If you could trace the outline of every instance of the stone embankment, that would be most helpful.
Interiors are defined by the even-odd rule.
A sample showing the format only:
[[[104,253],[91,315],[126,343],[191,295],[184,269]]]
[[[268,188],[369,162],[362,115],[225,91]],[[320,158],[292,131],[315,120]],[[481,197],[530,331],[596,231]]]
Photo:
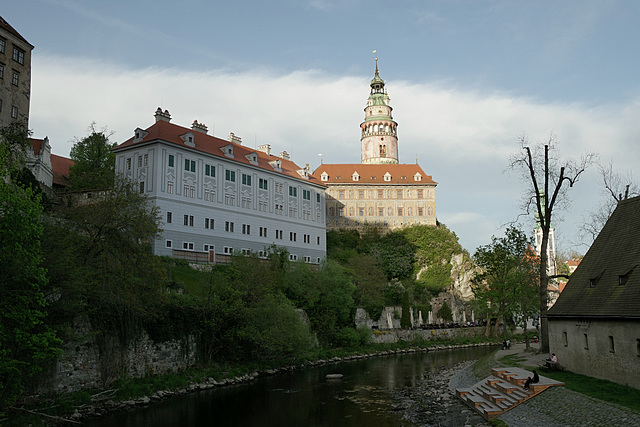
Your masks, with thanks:
[[[108,413],[139,407],[143,407],[172,397],[237,384],[251,382],[262,376],[276,375],[315,367],[352,361],[369,358],[414,353],[453,349],[460,349],[473,347],[494,346],[496,343],[482,343],[478,344],[468,344],[405,349],[389,350],[325,359],[311,361],[298,365],[293,365],[261,371],[257,371],[241,376],[218,380],[210,378],[198,383],[193,383],[184,389],[158,391],[152,395],[124,401],[113,401],[112,396],[116,390],[104,391],[94,396],[91,405],[85,405],[76,408],[74,413],[66,418],[72,421],[79,421],[83,419],[102,416]],[[461,368],[454,368],[446,370],[453,372]],[[466,407],[460,404],[463,411]],[[440,376],[439,372],[436,376]],[[455,403],[460,403],[454,400]]]

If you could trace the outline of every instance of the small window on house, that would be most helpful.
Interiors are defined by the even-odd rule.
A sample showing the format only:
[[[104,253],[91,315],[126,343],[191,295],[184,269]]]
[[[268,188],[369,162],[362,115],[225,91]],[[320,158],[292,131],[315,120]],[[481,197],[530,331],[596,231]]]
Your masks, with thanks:
[[[167,223],[171,223],[172,221],[172,212],[167,212],[166,215],[166,221]]]
[[[165,245],[167,248],[171,248],[172,246],[172,240],[166,240]]]
[[[619,278],[619,285],[621,285],[622,286],[627,284],[629,274],[624,274],[626,275],[620,275]]]
[[[168,158],[168,166],[170,167],[174,167],[174,157],[173,155],[169,155]]]
[[[562,335],[563,340],[563,344],[566,348],[568,345],[568,343],[567,332],[563,332]]]
[[[142,194],[144,193],[144,181],[143,181],[139,183],[139,193]]]
[[[24,61],[25,51],[15,46],[13,48],[13,57],[12,55],[13,60],[17,62],[22,65],[24,65]]]
[[[11,113],[11,117],[15,119],[17,119],[19,114],[18,107],[14,106],[12,106]]]
[[[589,349],[588,336],[587,334],[584,334],[584,346],[585,350],[588,350]]]
[[[609,351],[612,353],[616,352],[615,351],[614,342],[614,338],[613,336],[609,336]]]

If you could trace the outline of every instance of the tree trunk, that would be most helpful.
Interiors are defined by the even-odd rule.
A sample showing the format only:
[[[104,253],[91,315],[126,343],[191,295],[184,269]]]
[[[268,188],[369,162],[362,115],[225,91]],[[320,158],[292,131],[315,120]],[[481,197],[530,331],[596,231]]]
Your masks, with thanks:
[[[540,276],[539,302],[540,306],[540,350],[544,353],[549,353],[549,340],[547,318],[546,316],[548,303],[547,292],[548,285],[547,262],[547,249],[549,234],[549,222],[545,221],[547,223],[542,226],[542,238],[540,254],[540,268],[539,272]]]
[[[527,318],[525,315],[524,320],[524,325],[523,330],[524,328],[524,334],[525,346],[526,350],[529,350],[530,348],[529,340],[528,335],[527,322]]]

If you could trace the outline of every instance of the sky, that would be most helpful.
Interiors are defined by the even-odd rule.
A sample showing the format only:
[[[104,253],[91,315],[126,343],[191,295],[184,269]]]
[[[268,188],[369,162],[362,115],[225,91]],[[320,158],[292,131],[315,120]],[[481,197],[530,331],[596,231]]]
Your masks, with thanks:
[[[598,153],[600,164],[613,164],[616,170],[633,174],[640,164],[640,54],[640,1],[549,1],[325,0],[219,1],[114,0],[107,2],[71,0],[20,0],[3,5],[0,15],[36,48],[32,51],[32,81],[30,124],[34,138],[49,137],[53,153],[67,157],[74,142],[86,136],[92,123],[113,133],[111,141],[121,143],[133,136],[134,129],[151,127],[157,106],[170,111],[172,122],[189,128],[194,119],[206,124],[213,135],[226,139],[230,131],[243,138],[244,145],[270,144],[273,152],[288,151],[297,164],[360,163],[360,125],[377,57],[381,77],[385,80],[398,130],[400,163],[417,163],[437,182],[436,205],[438,220],[456,233],[463,247],[471,253],[503,233],[506,225],[517,221],[526,232],[534,228],[533,216],[522,215],[522,196],[531,184],[509,168],[511,156],[522,154],[521,137],[533,145],[555,139],[559,159],[579,159],[583,153]],[[569,203],[552,218],[559,251],[585,253],[591,240],[580,233],[580,226],[604,200],[602,180],[594,164],[567,193]]]

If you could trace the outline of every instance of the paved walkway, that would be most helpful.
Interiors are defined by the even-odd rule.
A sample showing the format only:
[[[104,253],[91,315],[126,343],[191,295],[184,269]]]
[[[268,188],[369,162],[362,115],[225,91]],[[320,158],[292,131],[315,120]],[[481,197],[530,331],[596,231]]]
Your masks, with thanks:
[[[553,387],[500,416],[498,418],[512,427],[535,427],[542,426],[546,427],[585,426],[640,426],[640,414],[623,407],[596,399],[574,392],[563,387]],[[496,360],[510,354],[515,354],[526,360],[520,364],[528,366],[539,366],[547,356],[533,352],[526,352],[524,343],[515,344],[508,350],[498,350],[495,356]],[[538,345],[532,343],[532,347],[537,351]]]

